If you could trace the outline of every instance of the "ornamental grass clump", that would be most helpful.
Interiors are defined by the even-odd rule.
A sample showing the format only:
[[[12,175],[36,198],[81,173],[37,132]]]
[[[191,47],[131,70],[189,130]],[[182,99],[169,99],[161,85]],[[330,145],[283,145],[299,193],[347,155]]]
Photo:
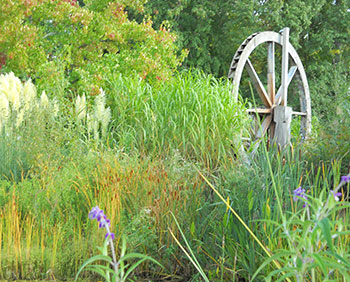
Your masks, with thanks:
[[[59,140],[55,137],[64,135],[61,133],[56,133],[61,124],[57,122],[59,106],[55,99],[49,99],[44,90],[39,97],[37,93],[37,89],[30,79],[22,84],[22,81],[11,72],[9,73],[0,75],[0,160],[5,160],[0,162],[0,178],[19,180],[28,173],[29,170],[35,166],[35,159],[44,152],[50,152],[51,155],[58,147],[53,140]]]
[[[21,82],[19,78],[15,76],[13,72],[6,74],[0,75],[0,130],[5,129],[8,133],[14,128],[19,128],[22,124],[27,123],[30,118],[40,115],[44,112],[54,117],[58,114],[58,105],[56,100],[50,101],[44,90],[39,99],[37,96],[37,92],[36,88],[30,79],[24,83]]]
[[[105,240],[103,246],[98,248],[102,255],[97,255],[89,259],[85,262],[83,264],[76,275],[75,281],[77,281],[80,274],[84,269],[98,274],[104,278],[108,282],[122,282],[126,281],[136,268],[142,263],[147,260],[149,260],[162,267],[162,265],[152,258],[143,254],[133,253],[126,254],[126,241],[124,237],[122,237],[122,243],[119,260],[117,262],[113,241],[115,238],[115,234],[109,231],[111,225],[110,221],[101,209],[97,205],[89,212],[89,219],[94,220],[96,219],[99,223],[99,228],[105,228],[106,230]],[[100,261],[101,262],[107,262],[107,265],[97,264],[92,264]],[[108,255],[108,246],[110,246],[112,258]],[[133,260],[137,260],[134,262],[129,262]]]
[[[95,141],[100,141],[106,138],[107,134],[107,130],[111,119],[111,111],[109,107],[106,107],[106,100],[105,93],[101,87],[99,95],[96,96],[92,109],[90,111],[88,108],[85,93],[81,96],[78,95],[75,102],[75,114],[77,123],[84,126],[83,132],[87,128],[87,134],[89,140],[92,136]]]

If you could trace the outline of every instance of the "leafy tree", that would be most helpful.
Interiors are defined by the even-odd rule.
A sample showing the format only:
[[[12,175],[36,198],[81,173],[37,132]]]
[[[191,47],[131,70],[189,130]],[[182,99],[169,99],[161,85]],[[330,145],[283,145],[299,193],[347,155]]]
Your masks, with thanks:
[[[312,0],[308,1],[300,0],[248,0],[244,1],[232,0],[216,0],[208,1],[186,0],[172,1],[150,0],[146,5],[147,12],[153,16],[155,26],[159,25],[164,21],[168,21],[172,27],[178,34],[178,43],[181,48],[189,48],[189,55],[183,65],[187,67],[198,67],[217,76],[226,76],[230,63],[235,52],[244,39],[254,32],[269,30],[278,31],[287,26],[290,27],[291,42],[300,56],[308,76],[313,103],[313,107],[322,118],[327,118],[327,113],[331,109],[335,112],[335,99],[340,103],[345,99],[349,87],[347,70],[349,65],[350,37],[349,29],[350,23],[349,0],[337,0],[333,1],[321,0]],[[263,68],[258,66],[257,71]],[[256,60],[259,61],[259,54]]]
[[[22,0],[14,1],[0,0],[0,58],[3,62],[1,72],[13,71],[22,77],[30,76],[35,80],[36,84],[52,92],[68,89],[93,95],[99,93],[99,88],[105,86],[106,81],[115,73],[135,74],[148,81],[167,80],[183,58],[176,56],[177,48],[174,42],[177,37],[161,24],[157,30],[153,29],[151,19],[146,19],[139,23],[128,18],[127,6],[142,13],[144,0],[127,0],[115,2],[94,0],[77,1],[73,0]]]
[[[349,31],[350,19],[350,14],[348,10],[350,6],[350,1],[330,1],[318,0],[304,1],[295,0],[291,1],[266,1],[261,7],[261,17],[263,20],[263,25],[272,30],[279,30],[285,26],[291,27],[291,41],[300,56],[307,73],[309,82],[314,111],[322,118],[329,121],[336,114],[338,105],[342,104],[347,95],[349,86],[348,80],[348,76],[350,37]]]
[[[183,65],[185,67],[195,67],[220,76],[227,74],[228,68],[236,47],[245,39],[246,35],[254,31],[256,26],[255,21],[254,8],[256,5],[253,0],[242,1],[230,0],[216,0],[212,1],[208,0],[201,1],[195,0],[164,1],[160,0],[149,0],[146,6],[148,13],[152,15],[156,27],[160,25],[166,20],[178,34],[178,43],[180,47],[189,49],[189,54]]]
[[[350,6],[350,1],[326,1],[319,13],[313,19],[308,31],[307,35],[301,42],[304,48],[299,50],[306,65],[308,75],[310,82],[310,87],[313,98],[315,108],[322,118],[330,120],[334,117],[338,119],[336,115],[340,108],[348,97],[349,79],[349,61],[350,35],[349,31],[350,21],[350,14],[348,10]]]

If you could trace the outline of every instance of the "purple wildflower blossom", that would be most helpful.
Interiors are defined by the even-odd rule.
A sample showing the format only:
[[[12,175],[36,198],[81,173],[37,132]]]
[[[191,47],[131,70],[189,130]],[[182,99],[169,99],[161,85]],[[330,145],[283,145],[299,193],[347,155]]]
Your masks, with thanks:
[[[350,175],[345,175],[347,176],[342,176],[341,179],[341,181],[346,183],[350,182]]]
[[[305,200],[302,200],[304,203],[303,207],[307,206],[305,201],[308,199],[306,194],[305,193],[305,189],[301,188],[303,187],[299,187],[293,191],[293,201],[296,202],[301,198]]]
[[[299,187],[293,191],[293,200],[294,202],[298,201],[299,198],[303,198],[303,199],[307,200],[307,195],[305,193],[305,189],[301,188],[303,187]]]
[[[342,193],[340,192],[335,193],[332,189],[331,191],[330,191],[332,195],[333,193],[333,196],[335,200],[335,201],[339,201],[340,198],[338,198],[342,196]]]
[[[115,234],[110,232],[105,235],[105,240],[109,235],[113,241],[115,238]]]
[[[114,233],[109,232],[110,221],[106,216],[102,210],[97,206],[95,207],[93,207],[89,214],[89,219],[93,220],[96,219],[99,223],[99,228],[105,228],[107,229],[107,233],[105,237],[106,239],[109,235],[113,241],[115,236]]]

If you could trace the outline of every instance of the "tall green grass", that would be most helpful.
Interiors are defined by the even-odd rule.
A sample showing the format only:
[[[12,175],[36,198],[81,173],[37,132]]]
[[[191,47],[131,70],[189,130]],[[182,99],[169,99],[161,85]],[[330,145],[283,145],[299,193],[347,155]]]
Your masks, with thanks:
[[[12,133],[8,134],[3,131],[5,130],[0,130],[0,176],[8,179],[12,179],[18,181],[25,175],[30,168],[28,152],[25,151],[24,146],[23,139],[21,140],[20,136],[15,136],[17,135]]]
[[[81,263],[94,253],[104,235],[86,217],[91,207],[98,205],[109,215],[116,238],[116,248],[123,233],[127,235],[129,249],[155,257],[165,268],[164,273],[150,264],[142,265],[135,274],[137,279],[159,279],[167,277],[173,281],[199,281],[195,268],[188,263],[186,256],[179,248],[168,230],[179,240],[181,228],[188,245],[201,268],[210,281],[233,281],[241,279],[249,281],[267,258],[265,253],[228,208],[208,189],[194,167],[198,167],[219,190],[266,248],[272,252],[289,246],[281,231],[273,222],[282,222],[282,216],[288,221],[297,208],[290,195],[294,189],[302,185],[312,197],[316,197],[324,189],[334,188],[340,175],[341,167],[338,161],[327,160],[313,164],[305,153],[304,148],[292,149],[281,152],[272,146],[266,153],[262,143],[250,165],[241,162],[238,152],[241,146],[241,136],[249,126],[244,103],[234,101],[228,83],[200,73],[187,71],[178,74],[169,81],[152,86],[136,78],[117,76],[108,82],[109,88],[105,90],[113,115],[107,139],[97,143],[87,138],[85,124],[75,122],[73,105],[69,101],[54,120],[36,116],[14,136],[3,135],[0,141],[0,157],[9,161],[0,163],[0,279],[68,279],[74,277]],[[337,248],[347,253],[350,237],[337,241]],[[269,264],[258,275],[260,280],[277,268]],[[280,197],[282,212],[277,207],[276,196]],[[344,231],[349,231],[349,224],[345,223]],[[83,273],[88,280],[96,279]],[[179,229],[171,214],[178,220]]]
[[[242,141],[241,135],[248,121],[245,111],[244,103],[234,101],[229,82],[222,80],[218,80],[211,76],[194,71],[187,71],[174,76],[171,80],[152,88],[137,78],[129,79],[119,76],[110,82],[110,97],[114,120],[113,135],[119,147],[127,152],[135,150],[142,154],[149,154],[165,156],[178,153],[185,159],[202,163],[206,167],[217,167],[219,163],[232,159],[239,149]]]
[[[302,204],[293,202],[293,190],[301,186],[305,189],[309,197],[318,198],[325,203],[330,190],[334,189],[339,182],[341,173],[341,161],[334,161],[326,165],[316,166],[310,164],[303,153],[305,148],[286,148],[283,152],[273,147],[266,153],[264,147],[260,147],[252,163],[248,167],[234,162],[230,168],[225,167],[215,176],[209,174],[208,176],[229,204],[245,222],[255,235],[271,253],[280,255],[283,250],[290,250],[291,254],[295,255],[294,250],[303,252],[303,247],[312,244],[306,240],[299,243],[307,244],[299,248],[291,248],[290,241],[282,224],[288,226],[290,233],[297,234],[301,220],[295,224],[295,216],[301,214]],[[217,212],[208,215],[211,223],[207,232],[214,235],[208,237],[202,236],[202,243],[196,244],[207,257],[201,260],[202,267],[212,261],[213,266],[206,269],[210,276],[210,281],[229,281],[243,279],[250,281],[256,272],[268,257],[263,249],[228,208],[223,202],[214,200],[213,209]],[[337,224],[332,225],[332,232],[340,232],[341,234],[334,247],[339,254],[347,254],[349,250],[348,243],[350,239],[350,222],[345,216],[349,211],[345,203],[344,208],[335,210],[329,219]],[[279,274],[303,273],[296,267],[291,271],[288,259],[274,256],[282,267],[281,272],[271,259],[256,279],[259,281],[270,274],[277,280]],[[324,268],[318,266],[312,271],[320,277],[328,277],[322,273]],[[340,272],[335,272],[333,276],[336,280],[345,278]],[[282,209],[278,208],[277,196],[279,197]],[[304,272],[305,276],[311,275],[311,271]],[[346,186],[342,193],[346,197]],[[194,238],[198,241],[198,234]],[[274,184],[277,190],[272,189]],[[322,281],[322,279],[316,279],[315,281]]]
[[[147,264],[139,268],[135,275],[161,277],[165,275],[175,275],[180,271],[178,262],[182,260],[182,254],[178,249],[173,247],[173,239],[167,231],[168,226],[174,228],[175,224],[170,213],[174,214],[181,220],[181,224],[187,225],[194,221],[194,212],[203,204],[202,183],[191,166],[180,166],[175,159],[167,161],[133,158],[109,152],[91,153],[79,159],[74,159],[60,163],[43,163],[40,175],[30,179],[23,179],[18,184],[8,181],[0,181],[0,238],[2,243],[0,249],[0,279],[50,279],[54,277],[61,279],[72,278],[83,261],[90,257],[105,235],[86,217],[92,206],[100,206],[110,216],[112,232],[116,234],[116,248],[123,233],[127,236],[129,249],[156,257],[166,268],[166,274],[158,274],[159,269]],[[179,275],[185,275],[188,270],[184,267]]]
[[[101,234],[94,232],[91,223],[87,223],[87,213],[92,206],[98,205],[109,214],[114,225],[117,238],[126,233],[132,248],[143,253],[161,255],[161,263],[167,267],[167,273],[173,275],[190,275],[192,268],[181,262],[183,256],[167,231],[169,227],[176,229],[170,213],[177,217],[181,225],[193,225],[198,221],[197,212],[207,196],[202,193],[202,182],[197,176],[192,166],[193,161],[207,167],[213,168],[233,158],[240,144],[241,129],[245,121],[244,104],[233,101],[227,84],[212,77],[189,72],[180,74],[164,84],[153,87],[135,78],[118,77],[110,82],[111,88],[106,90],[113,113],[114,122],[107,142],[98,146],[84,137],[86,129],[76,124],[70,102],[66,103],[54,120],[41,116],[32,116],[12,140],[16,146],[10,144],[6,138],[0,139],[1,153],[7,167],[1,168],[0,207],[0,235],[3,243],[1,249],[0,277],[7,280],[12,277],[36,279],[58,277],[64,278],[73,277],[81,262],[91,255],[93,247]],[[146,266],[139,271],[153,271]]]

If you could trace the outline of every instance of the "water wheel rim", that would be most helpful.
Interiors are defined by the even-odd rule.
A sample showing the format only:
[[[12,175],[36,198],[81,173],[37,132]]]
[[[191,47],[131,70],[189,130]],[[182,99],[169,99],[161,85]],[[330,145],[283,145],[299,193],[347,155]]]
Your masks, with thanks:
[[[249,67],[251,64],[249,57],[254,50],[260,45],[264,43],[274,44],[278,44],[283,47],[283,38],[282,34],[270,31],[264,31],[266,32],[255,33],[248,37],[241,45],[236,52],[232,60],[229,71],[228,77],[232,79],[233,86],[232,93],[235,100],[237,100],[240,83],[244,69],[248,67],[253,73],[255,68]],[[292,59],[293,65],[288,71],[288,76],[291,76],[289,83],[295,77],[299,77],[300,85],[298,87],[304,91],[299,91],[300,103],[300,112],[293,112],[293,113],[301,116],[301,134],[303,138],[307,138],[311,132],[311,108],[310,93],[306,74],[300,58],[292,44],[288,40],[288,57]],[[273,107],[280,103],[280,95],[278,90],[275,94],[276,101],[270,101],[270,96],[263,92],[260,96],[261,96],[266,107],[265,109],[261,109],[260,111],[265,111],[269,109],[273,109]],[[267,92],[270,92],[269,88]],[[266,131],[266,128],[262,129]]]

